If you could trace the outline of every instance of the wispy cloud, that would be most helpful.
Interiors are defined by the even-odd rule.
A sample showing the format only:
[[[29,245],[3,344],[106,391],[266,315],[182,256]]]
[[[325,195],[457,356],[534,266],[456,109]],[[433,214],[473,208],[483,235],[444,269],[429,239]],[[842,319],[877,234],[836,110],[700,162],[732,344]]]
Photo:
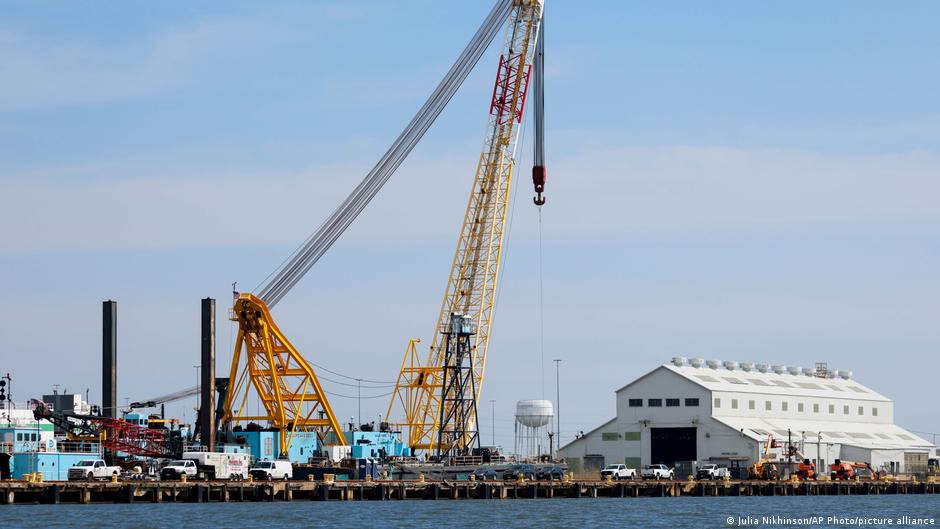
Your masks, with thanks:
[[[548,209],[555,238],[608,237],[633,230],[678,229],[696,226],[741,227],[747,225],[917,221],[940,221],[940,159],[923,151],[882,155],[835,155],[804,151],[758,150],[717,147],[642,147],[626,146],[577,151],[556,161],[550,168]],[[294,173],[237,174],[169,167],[158,177],[153,172],[154,163],[57,169],[55,181],[33,174],[4,182],[4,195],[17,198],[0,211],[0,222],[21,228],[0,240],[0,249],[131,247],[166,247],[200,245],[293,244],[311,232],[360,179],[369,166],[358,161],[342,165],[318,166]],[[409,161],[345,238],[358,242],[444,240],[454,236],[472,171],[471,157],[461,154]],[[238,209],[260,208],[265,213],[249,223],[235,222],[233,215]],[[527,205],[531,184],[524,177],[517,182],[522,206]],[[95,180],[78,179],[66,184],[70,173],[99,175]],[[535,229],[525,217],[518,221],[515,230]]]
[[[0,111],[119,101],[143,97],[195,81],[262,49],[301,31],[296,25],[297,9],[274,9],[249,16],[216,17],[194,23],[185,23],[118,42],[103,42],[93,39],[65,41],[54,36],[32,32],[22,28],[0,28],[0,73],[4,81],[0,86]],[[305,9],[303,13],[313,26],[350,22],[363,15],[362,9],[336,4],[323,4]],[[319,31],[319,27],[304,27],[304,36]],[[228,68],[229,74],[238,68]]]

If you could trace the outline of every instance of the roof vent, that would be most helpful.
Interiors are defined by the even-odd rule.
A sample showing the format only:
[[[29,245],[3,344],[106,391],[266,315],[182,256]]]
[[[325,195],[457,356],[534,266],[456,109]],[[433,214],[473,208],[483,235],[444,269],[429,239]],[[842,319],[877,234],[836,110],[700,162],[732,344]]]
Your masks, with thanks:
[[[754,367],[754,364],[750,362],[740,362],[740,367],[743,371],[748,372],[752,371]]]
[[[738,363],[735,361],[728,360],[730,361],[724,361],[723,364],[726,369],[730,370],[734,370],[738,367]]]
[[[812,377],[815,376],[816,370],[813,368],[805,367],[801,370],[804,375]]]
[[[681,367],[687,364],[687,359],[684,357],[673,357],[671,361],[672,361],[672,364],[678,367]]]
[[[786,371],[786,366],[780,365],[772,365],[771,368],[774,373],[779,374],[784,374]]]
[[[693,367],[697,368],[701,368],[704,364],[704,360],[701,358],[691,358],[690,363]]]
[[[795,376],[800,374],[801,372],[801,368],[796,366],[790,366],[789,368],[788,366],[788,371],[790,374]]]
[[[850,371],[845,371],[841,370],[839,371],[838,372],[838,376],[844,380],[848,380],[852,378],[852,372]]]
[[[717,369],[719,366],[721,362],[718,360],[708,360],[706,363],[709,368],[713,369]]]
[[[763,373],[767,373],[768,369],[768,365],[764,363],[758,363],[757,365],[756,363],[756,368],[759,372]]]

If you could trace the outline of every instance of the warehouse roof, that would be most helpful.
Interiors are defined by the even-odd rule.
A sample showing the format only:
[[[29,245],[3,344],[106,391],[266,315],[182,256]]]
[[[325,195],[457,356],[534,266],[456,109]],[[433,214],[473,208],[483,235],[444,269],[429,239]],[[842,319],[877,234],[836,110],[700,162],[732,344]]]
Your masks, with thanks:
[[[800,368],[788,368],[784,366],[774,366],[776,371],[768,366],[764,372],[746,363],[739,365],[735,362],[725,362],[711,361],[697,367],[686,362],[682,365],[675,363],[664,364],[655,370],[666,369],[694,383],[712,391],[721,391],[762,394],[891,402],[890,399],[848,377],[844,378],[838,376],[823,378],[808,374]],[[634,381],[620,389],[622,390],[636,382]]]
[[[761,441],[772,435],[778,439],[787,439],[788,430],[794,441],[802,439],[811,444],[816,442],[831,443],[877,449],[904,449],[917,448],[930,449],[933,445],[912,433],[894,424],[887,423],[854,422],[846,423],[818,420],[804,420],[745,417],[714,416],[715,419],[750,438]],[[817,436],[821,433],[822,437],[820,442]]]

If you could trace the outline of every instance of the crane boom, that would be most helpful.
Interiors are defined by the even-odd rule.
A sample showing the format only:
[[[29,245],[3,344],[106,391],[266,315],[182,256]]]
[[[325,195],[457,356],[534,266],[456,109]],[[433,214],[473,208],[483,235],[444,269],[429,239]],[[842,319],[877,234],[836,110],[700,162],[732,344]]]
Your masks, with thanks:
[[[403,364],[392,400],[404,404],[404,421],[394,421],[409,430],[408,443],[413,450],[437,450],[439,455],[465,453],[474,443],[478,444],[476,403],[482,387],[494,310],[515,153],[543,10],[543,0],[515,0],[511,11],[489,110],[486,132],[448,280],[426,363],[418,366],[412,353]]]
[[[266,420],[280,431],[280,452],[286,455],[295,429],[317,431],[321,439],[328,444],[345,444],[344,435],[311,366],[291,343],[273,320],[270,311],[322,256],[366,207],[427,131],[467,77],[517,3],[535,3],[531,0],[497,0],[491,11],[464,50],[422,107],[375,166],[328,218],[269,278],[258,294],[236,293],[231,319],[239,324],[230,373],[230,388],[224,401],[221,421],[228,426],[233,422]],[[253,390],[264,407],[264,413],[253,417],[245,412],[248,397]],[[495,163],[504,164],[508,163],[500,157]]]

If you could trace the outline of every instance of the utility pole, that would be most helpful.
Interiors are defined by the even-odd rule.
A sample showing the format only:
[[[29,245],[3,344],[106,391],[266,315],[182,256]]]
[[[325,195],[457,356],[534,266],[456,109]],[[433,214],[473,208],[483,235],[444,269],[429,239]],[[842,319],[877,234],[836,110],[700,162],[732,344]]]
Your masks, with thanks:
[[[361,423],[361,379],[357,378],[357,398],[358,408],[356,421]]]
[[[560,383],[559,366],[562,359],[554,359],[556,367],[556,401],[555,408],[556,422],[557,446],[560,447],[561,445],[560,410]]]

